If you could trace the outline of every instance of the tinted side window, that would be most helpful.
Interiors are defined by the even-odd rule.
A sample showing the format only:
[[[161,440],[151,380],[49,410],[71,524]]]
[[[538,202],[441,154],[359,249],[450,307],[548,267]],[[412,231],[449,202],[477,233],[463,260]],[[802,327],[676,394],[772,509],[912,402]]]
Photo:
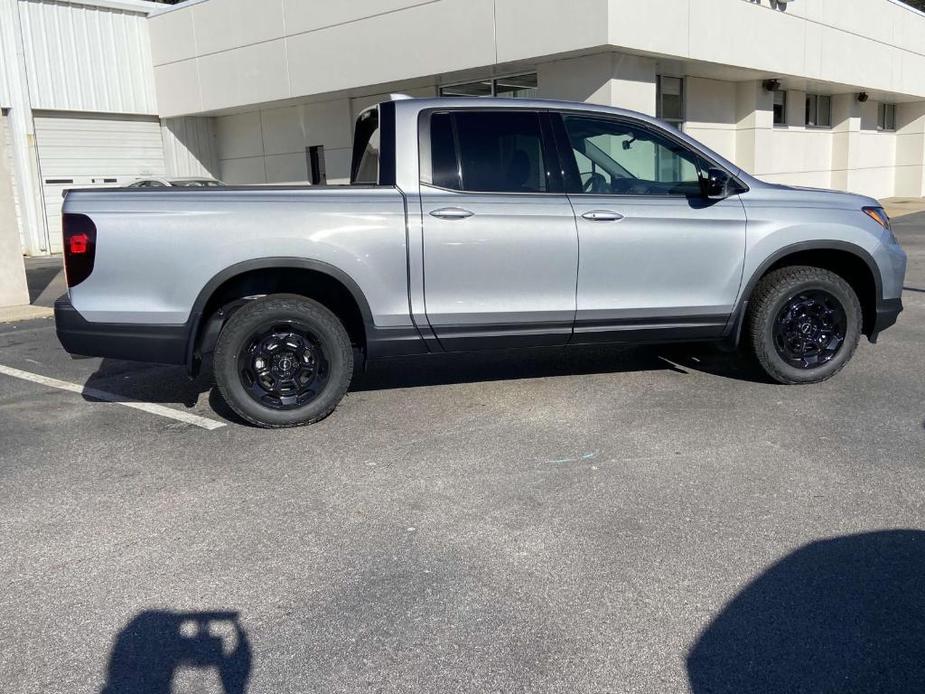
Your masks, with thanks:
[[[456,150],[452,119],[450,113],[434,113],[431,118],[431,129],[430,129],[433,183],[438,186],[455,190],[461,189],[458,161]]]
[[[544,192],[548,190],[539,115],[534,112],[521,111],[493,112],[460,112],[433,114],[431,122],[431,141],[433,180],[436,185],[453,189],[475,192]]]
[[[581,192],[607,194],[656,195],[697,195],[701,193],[700,180],[706,166],[701,157],[670,138],[626,122],[578,116],[565,116],[564,121],[581,184]]]

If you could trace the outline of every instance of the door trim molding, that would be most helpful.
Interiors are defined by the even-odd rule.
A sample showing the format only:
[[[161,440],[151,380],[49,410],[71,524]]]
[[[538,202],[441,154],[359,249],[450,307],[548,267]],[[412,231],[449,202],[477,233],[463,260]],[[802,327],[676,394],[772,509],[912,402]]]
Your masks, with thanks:
[[[444,325],[434,327],[437,338],[444,350],[449,352],[548,346],[563,346],[562,335],[571,335],[566,345],[599,344],[626,344],[721,340],[730,315],[730,313],[705,315],[679,315],[639,318],[579,320],[574,323],[559,321],[520,323]]]

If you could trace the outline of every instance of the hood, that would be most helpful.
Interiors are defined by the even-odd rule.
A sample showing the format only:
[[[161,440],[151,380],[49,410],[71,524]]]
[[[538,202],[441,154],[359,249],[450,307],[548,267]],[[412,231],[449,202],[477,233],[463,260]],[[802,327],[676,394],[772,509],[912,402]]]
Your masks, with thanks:
[[[842,191],[818,188],[769,183],[761,181],[759,186],[769,193],[776,193],[775,197],[785,198],[796,203],[809,204],[858,210],[864,207],[880,207],[880,202],[868,196]]]

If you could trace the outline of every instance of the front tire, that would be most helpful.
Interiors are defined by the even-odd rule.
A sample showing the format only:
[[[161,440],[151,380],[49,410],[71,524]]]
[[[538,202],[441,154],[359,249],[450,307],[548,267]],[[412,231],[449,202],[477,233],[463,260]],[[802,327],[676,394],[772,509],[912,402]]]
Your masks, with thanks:
[[[296,295],[279,294],[251,301],[235,312],[222,329],[215,350],[213,364],[216,383],[222,396],[234,412],[249,423],[266,428],[284,428],[314,423],[329,415],[347,392],[353,371],[353,351],[346,329],[334,314],[318,302]]]
[[[810,266],[790,266],[770,273],[760,281],[750,306],[747,321],[748,336],[757,361],[770,378],[781,384],[801,384],[821,382],[832,377],[846,365],[856,350],[862,330],[862,310],[857,296],[852,288],[843,278],[828,270]]]

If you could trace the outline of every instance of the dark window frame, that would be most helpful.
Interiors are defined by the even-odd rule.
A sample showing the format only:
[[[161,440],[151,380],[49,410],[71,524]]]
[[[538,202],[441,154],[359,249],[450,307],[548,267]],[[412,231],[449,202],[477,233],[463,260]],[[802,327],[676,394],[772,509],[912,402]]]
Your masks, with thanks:
[[[322,145],[310,145],[306,147],[306,156],[308,168],[308,179],[310,184],[315,186],[327,184],[325,151],[323,143]]]
[[[788,116],[787,111],[789,99],[787,90],[780,89],[773,92],[772,101],[772,122],[774,126],[781,127],[788,125]],[[781,112],[780,121],[778,118],[776,109],[778,105],[773,100],[776,99],[778,94],[782,95],[782,104],[779,105],[781,108]]]
[[[813,93],[806,93],[806,102],[804,124],[806,128],[829,129],[833,128],[832,105],[832,95]],[[828,118],[828,123],[819,123],[819,104],[822,99],[827,100],[828,106],[827,112]],[[810,116],[813,109],[815,112],[814,122],[810,122]]]
[[[896,132],[896,103],[880,102],[878,105],[877,130],[881,132]]]
[[[656,117],[663,121],[672,125],[680,131],[686,122],[687,109],[686,92],[686,82],[685,78],[672,75],[656,75]],[[681,114],[680,118],[666,118],[663,114],[663,105],[662,101],[663,93],[663,88],[662,83],[664,79],[674,79],[679,81],[680,85]]]
[[[496,76],[492,76],[481,79],[470,80],[443,85],[438,86],[438,96],[448,98],[489,98],[498,96],[498,83],[507,80],[531,76],[535,78],[536,84],[532,89],[538,89],[538,74],[536,70]],[[447,90],[476,83],[488,83],[490,86],[490,93],[485,95],[457,94],[449,94],[443,93]],[[532,97],[502,97],[505,98],[534,98]]]

